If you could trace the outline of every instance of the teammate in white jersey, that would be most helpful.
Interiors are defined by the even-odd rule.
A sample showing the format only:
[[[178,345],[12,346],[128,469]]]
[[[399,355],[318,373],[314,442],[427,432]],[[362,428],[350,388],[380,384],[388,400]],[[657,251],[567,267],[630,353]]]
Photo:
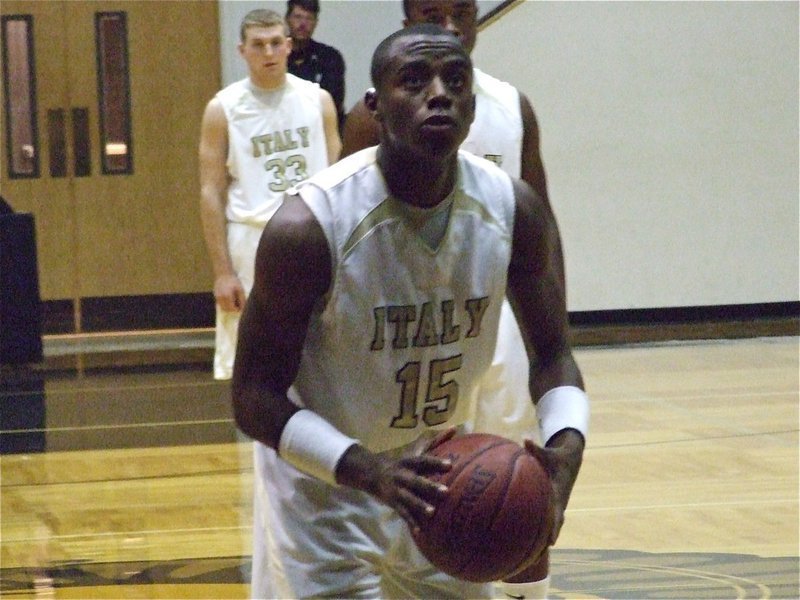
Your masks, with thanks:
[[[255,251],[262,230],[277,208],[286,190],[335,161],[341,148],[334,105],[330,95],[316,84],[304,81],[287,73],[287,61],[292,45],[283,19],[277,12],[259,9],[246,14],[241,26],[241,40],[237,48],[248,67],[248,77],[221,90],[207,105],[201,126],[200,153],[201,213],[205,239],[214,272],[214,293],[217,305],[214,374],[217,379],[231,379],[239,316],[252,283]]]
[[[492,161],[513,177],[521,177],[544,199],[546,208],[551,211],[548,199],[545,172],[540,154],[538,124],[529,99],[511,85],[474,68],[473,88],[476,98],[475,119],[461,148]],[[502,309],[497,347],[492,367],[485,377],[479,392],[481,398],[474,420],[475,430],[492,432],[518,441],[536,431],[536,412],[528,392],[528,359],[519,329],[509,304],[505,302]],[[475,0],[403,0],[405,26],[426,22],[441,25],[460,39],[469,52],[473,51],[477,37],[477,8]],[[378,128],[362,100],[354,106],[347,118],[343,134],[343,157],[378,142]],[[541,582],[536,591],[530,592],[528,597],[545,598],[548,589],[549,556],[545,555],[540,565],[535,565],[521,579]],[[561,284],[564,285],[563,262],[557,229],[553,228],[553,233]]]
[[[255,477],[263,479],[265,493],[256,499],[252,596],[272,598],[496,598],[496,586],[459,581],[436,570],[417,550],[409,532],[430,516],[448,490],[425,476],[450,469],[449,462],[423,453],[472,419],[475,387],[491,365],[502,300],[508,294],[531,347],[538,355],[530,392],[540,400],[544,449],[527,440],[525,446],[545,463],[553,481],[555,520],[550,542],[556,539],[581,462],[588,421],[588,399],[568,343],[565,304],[550,240],[555,225],[541,198],[525,183],[511,178],[488,161],[457,151],[475,115],[470,56],[458,39],[433,24],[402,29],[382,42],[372,59],[373,91],[366,102],[381,129],[381,144],[340,161],[290,192],[263,232],[257,255],[254,287],[243,313],[233,379],[233,406],[237,425],[256,441]]]

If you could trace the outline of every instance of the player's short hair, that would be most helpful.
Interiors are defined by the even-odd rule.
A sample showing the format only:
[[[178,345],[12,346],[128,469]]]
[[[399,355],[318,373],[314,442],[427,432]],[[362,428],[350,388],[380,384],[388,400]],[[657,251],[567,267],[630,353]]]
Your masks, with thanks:
[[[410,19],[411,6],[414,2],[414,0],[402,0],[402,5],[404,14],[406,19]]]
[[[319,0],[287,0],[286,16],[288,17],[294,8],[296,6],[314,14],[315,16],[319,14],[320,10],[320,5]]]
[[[288,29],[284,18],[278,13],[272,10],[266,9],[256,9],[247,13],[241,22],[240,31],[240,39],[243,43],[246,38],[246,30],[252,27],[272,27],[278,25],[282,26],[286,35],[288,35]]]
[[[373,54],[370,71],[372,83],[375,88],[379,88],[384,76],[389,62],[391,49],[396,41],[405,37],[417,35],[444,36],[454,41],[455,44],[463,47],[460,41],[440,26],[432,23],[421,23],[406,27],[394,32],[383,40],[378,46]],[[469,60],[469,53],[464,49],[465,54]]]

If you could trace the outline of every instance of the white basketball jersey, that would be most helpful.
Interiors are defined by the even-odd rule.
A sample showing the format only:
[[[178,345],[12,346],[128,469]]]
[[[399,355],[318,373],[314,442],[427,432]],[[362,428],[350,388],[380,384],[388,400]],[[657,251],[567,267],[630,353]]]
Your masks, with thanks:
[[[496,163],[509,175],[519,178],[521,174],[521,159],[523,136],[523,126],[519,102],[519,93],[512,85],[491,76],[475,68],[473,88],[476,96],[476,114],[468,135],[460,148]]]
[[[254,85],[249,78],[233,83],[217,93],[228,122],[229,145],[227,167],[231,180],[228,190],[226,217],[229,222],[264,225],[278,208],[285,192],[291,187],[327,166],[328,160],[320,97],[320,87],[287,73],[285,85],[275,90],[264,90]]]
[[[332,283],[323,307],[312,315],[300,368],[292,392],[294,398],[373,451],[392,449],[415,440],[424,429],[464,424],[474,412],[471,390],[491,364],[510,257],[515,203],[511,179],[493,164],[464,152],[459,153],[458,182],[447,202],[452,202],[443,235],[435,248],[424,240],[425,215],[390,196],[375,160],[376,148],[369,148],[344,159],[299,187],[298,192],[320,222],[330,244],[333,260]],[[432,220],[443,211],[430,208]]]

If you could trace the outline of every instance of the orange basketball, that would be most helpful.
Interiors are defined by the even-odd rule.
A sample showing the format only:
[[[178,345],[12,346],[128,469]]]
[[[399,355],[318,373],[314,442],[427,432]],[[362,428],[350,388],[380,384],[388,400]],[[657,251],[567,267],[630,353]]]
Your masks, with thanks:
[[[431,454],[452,459],[453,467],[449,472],[433,477],[449,487],[447,498],[438,505],[432,518],[423,524],[415,540],[422,553],[442,571],[460,579],[477,582],[495,581],[517,572],[546,548],[552,526],[551,485],[548,475],[537,459],[516,443],[503,437],[487,434],[467,434],[452,438],[431,450]]]

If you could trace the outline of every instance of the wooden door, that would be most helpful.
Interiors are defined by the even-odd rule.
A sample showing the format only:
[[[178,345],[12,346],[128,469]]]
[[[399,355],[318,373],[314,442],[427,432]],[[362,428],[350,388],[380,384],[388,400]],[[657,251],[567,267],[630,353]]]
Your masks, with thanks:
[[[203,292],[210,289],[211,276],[203,246],[198,207],[197,143],[203,106],[220,87],[218,16],[216,1],[179,2],[66,0],[29,1],[7,0],[0,5],[5,27],[9,20],[25,18],[30,28],[36,135],[34,146],[39,168],[35,175],[11,173],[13,153],[20,151],[5,124],[0,152],[2,196],[19,212],[31,212],[36,216],[41,294],[44,300],[69,299],[79,307],[81,298]],[[13,91],[3,98],[4,122],[8,120]],[[4,43],[4,65],[9,61],[8,43]]]

